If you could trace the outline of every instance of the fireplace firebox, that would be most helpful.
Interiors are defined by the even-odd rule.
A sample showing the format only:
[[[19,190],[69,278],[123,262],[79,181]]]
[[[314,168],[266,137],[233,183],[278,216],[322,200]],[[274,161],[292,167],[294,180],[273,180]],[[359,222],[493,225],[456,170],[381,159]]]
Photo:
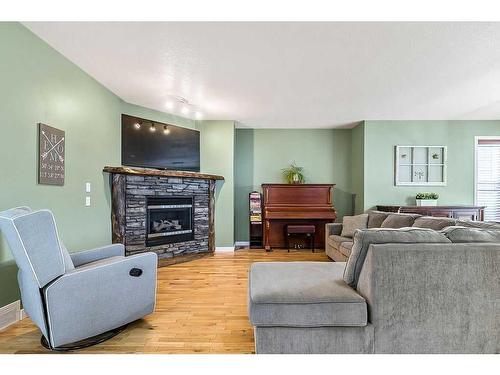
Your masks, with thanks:
[[[155,246],[180,242],[189,241],[194,239],[194,210],[193,197],[167,197],[156,197],[147,199],[146,246]]]

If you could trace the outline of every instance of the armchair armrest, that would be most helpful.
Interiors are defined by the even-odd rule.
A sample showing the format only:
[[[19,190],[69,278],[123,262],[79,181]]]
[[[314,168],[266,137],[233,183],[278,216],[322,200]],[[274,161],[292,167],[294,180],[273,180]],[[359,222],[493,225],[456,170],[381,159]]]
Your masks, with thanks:
[[[153,312],[155,304],[157,265],[157,257],[155,253],[144,253],[128,257],[119,257],[109,260],[108,262],[69,271],[44,288],[44,293],[48,320],[50,340],[53,347],[75,342],[124,325]],[[137,269],[143,272],[131,271]]]
[[[325,233],[327,237],[331,235],[341,235],[342,229],[342,223],[327,223],[325,229]]]
[[[84,264],[107,258],[115,256],[125,256],[124,244],[112,244],[106,246],[88,250],[70,254],[72,260],[75,267],[78,267]]]

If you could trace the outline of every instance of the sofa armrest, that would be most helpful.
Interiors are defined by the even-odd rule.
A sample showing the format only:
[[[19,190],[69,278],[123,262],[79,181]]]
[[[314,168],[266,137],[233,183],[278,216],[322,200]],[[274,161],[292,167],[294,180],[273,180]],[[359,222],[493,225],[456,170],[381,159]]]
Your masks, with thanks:
[[[76,269],[68,272],[44,288],[44,294],[48,318],[50,342],[55,347],[81,340],[124,325],[153,312],[155,304],[157,268],[157,255],[151,252],[125,257],[110,258],[108,262]],[[133,268],[141,269],[142,273],[130,273]]]
[[[342,229],[342,223],[327,223],[325,229],[325,233],[327,237],[331,235],[341,235]]]
[[[70,254],[71,259],[75,267],[78,267],[87,263],[108,258],[115,256],[125,256],[124,244],[112,244],[106,246],[88,250]]]

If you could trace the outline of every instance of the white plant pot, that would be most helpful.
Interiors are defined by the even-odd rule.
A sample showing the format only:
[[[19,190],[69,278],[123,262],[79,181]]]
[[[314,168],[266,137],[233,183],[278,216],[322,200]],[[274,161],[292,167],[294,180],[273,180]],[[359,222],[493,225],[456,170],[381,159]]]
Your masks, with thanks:
[[[437,206],[437,199],[416,199],[416,205],[419,206]]]

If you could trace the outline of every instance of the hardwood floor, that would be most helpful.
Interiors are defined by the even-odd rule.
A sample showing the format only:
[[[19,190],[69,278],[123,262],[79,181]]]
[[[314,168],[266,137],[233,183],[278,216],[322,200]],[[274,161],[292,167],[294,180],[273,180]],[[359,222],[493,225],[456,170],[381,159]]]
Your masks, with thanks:
[[[287,252],[279,249],[269,253],[262,250],[238,250],[234,253],[217,253],[213,256],[158,269],[157,311],[143,319],[133,323],[123,332],[112,339],[93,347],[78,351],[80,353],[254,353],[253,329],[249,322],[247,314],[247,282],[249,265],[254,262],[269,261],[328,261],[324,252],[312,253],[308,250]],[[40,345],[40,333],[37,327],[27,318],[0,332],[0,353],[51,353]]]

